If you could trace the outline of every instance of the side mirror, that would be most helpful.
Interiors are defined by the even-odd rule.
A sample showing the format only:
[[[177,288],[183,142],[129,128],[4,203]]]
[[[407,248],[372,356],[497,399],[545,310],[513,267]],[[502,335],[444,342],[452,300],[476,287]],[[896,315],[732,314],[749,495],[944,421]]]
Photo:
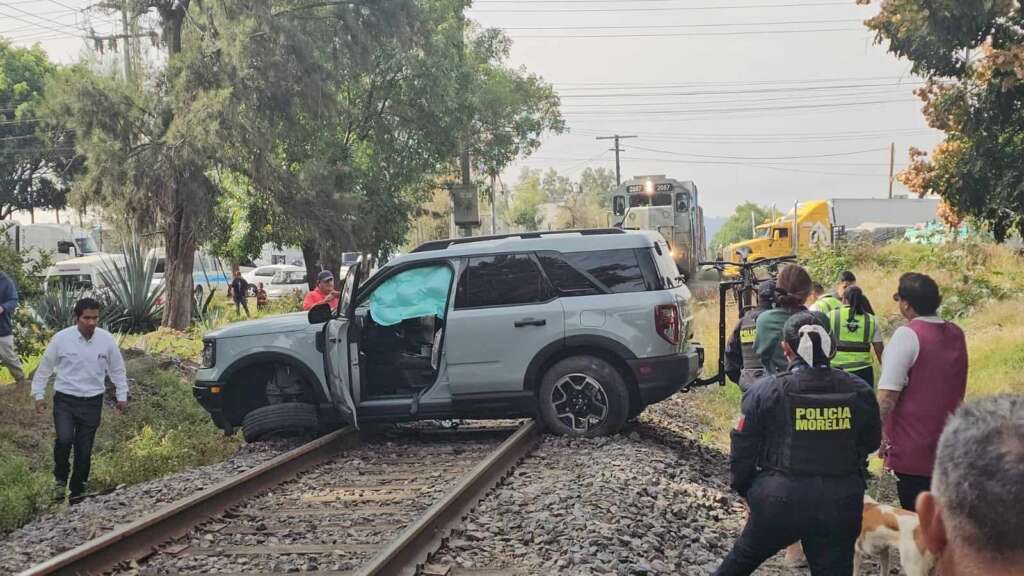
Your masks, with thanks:
[[[625,214],[625,198],[621,196],[617,196],[613,198],[613,211],[614,215],[621,216]]]
[[[327,303],[322,303],[315,306],[308,311],[307,317],[310,324],[319,324],[324,323],[331,319],[332,315],[332,311],[330,305]]]

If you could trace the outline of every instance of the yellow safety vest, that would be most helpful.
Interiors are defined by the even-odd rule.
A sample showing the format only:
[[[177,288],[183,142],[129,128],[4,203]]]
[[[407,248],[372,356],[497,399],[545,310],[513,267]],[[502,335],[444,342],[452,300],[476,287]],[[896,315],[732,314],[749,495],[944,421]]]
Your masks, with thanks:
[[[834,311],[841,309],[843,306],[842,302],[834,295],[829,294],[821,297],[814,304],[817,310],[829,316]]]
[[[837,342],[837,353],[831,363],[832,367],[847,371],[854,371],[872,366],[871,346],[876,326],[875,318],[870,314],[859,315],[851,319],[850,306],[844,306],[829,313],[830,323],[833,335]]]

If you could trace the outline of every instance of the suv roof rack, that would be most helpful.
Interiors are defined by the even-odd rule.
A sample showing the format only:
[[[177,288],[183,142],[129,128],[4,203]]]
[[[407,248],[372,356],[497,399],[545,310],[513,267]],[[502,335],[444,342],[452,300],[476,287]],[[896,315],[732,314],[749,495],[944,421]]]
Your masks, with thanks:
[[[418,253],[446,249],[454,245],[505,239],[509,238],[534,239],[547,235],[568,234],[578,234],[586,236],[593,235],[618,234],[625,234],[624,230],[616,228],[600,228],[596,229],[577,229],[550,231],[543,231],[472,237],[437,240],[424,243],[413,249],[410,253]]]

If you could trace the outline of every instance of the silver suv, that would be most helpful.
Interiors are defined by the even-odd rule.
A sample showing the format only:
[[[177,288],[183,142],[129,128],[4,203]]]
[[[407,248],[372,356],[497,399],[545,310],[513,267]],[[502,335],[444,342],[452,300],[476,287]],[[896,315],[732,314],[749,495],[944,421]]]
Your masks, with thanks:
[[[324,304],[308,312],[233,324],[205,337],[202,366],[193,393],[227,435],[240,426],[249,441],[269,435],[359,423],[424,419],[538,417],[554,433],[592,436],[617,433],[630,417],[696,381],[703,361],[702,349],[692,343],[691,295],[673,261],[668,244],[658,232],[608,229],[520,234],[434,241],[392,260],[363,282],[361,265],[349,269],[337,312]]]

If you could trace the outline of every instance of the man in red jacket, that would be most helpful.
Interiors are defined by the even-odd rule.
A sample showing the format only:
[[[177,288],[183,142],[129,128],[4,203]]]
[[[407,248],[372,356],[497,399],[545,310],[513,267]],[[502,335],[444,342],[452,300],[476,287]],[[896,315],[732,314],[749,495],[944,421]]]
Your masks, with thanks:
[[[897,490],[902,508],[914,511],[917,495],[930,489],[938,441],[947,419],[963,401],[967,383],[968,360],[964,333],[959,327],[935,316],[942,299],[938,287],[933,279],[924,274],[908,273],[901,276],[897,293],[893,296],[908,324],[897,329],[883,354],[878,396],[881,415],[884,424],[881,454],[897,478]]]

